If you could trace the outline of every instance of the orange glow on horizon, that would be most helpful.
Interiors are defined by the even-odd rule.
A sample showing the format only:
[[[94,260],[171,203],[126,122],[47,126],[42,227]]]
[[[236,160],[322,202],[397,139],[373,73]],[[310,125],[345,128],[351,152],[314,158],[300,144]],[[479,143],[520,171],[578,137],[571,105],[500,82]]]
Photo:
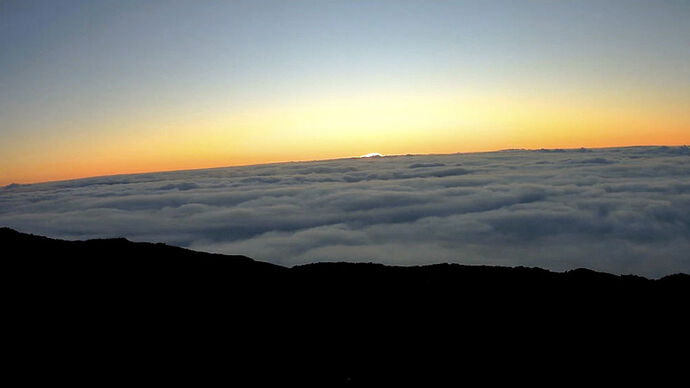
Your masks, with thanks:
[[[690,114],[679,104],[650,103],[588,94],[577,96],[550,96],[510,95],[467,90],[462,93],[408,94],[374,93],[356,96],[338,96],[300,101],[289,104],[240,110],[216,109],[210,113],[180,112],[169,116],[157,111],[148,117],[126,118],[117,121],[81,123],[85,127],[98,129],[77,138],[48,137],[41,139],[32,139],[34,152],[29,155],[12,155],[13,164],[5,164],[0,172],[0,185],[60,180],[106,175],[217,167],[353,157],[373,152],[385,154],[422,154],[490,151],[513,148],[529,149],[627,146],[638,145],[681,145],[690,143]]]

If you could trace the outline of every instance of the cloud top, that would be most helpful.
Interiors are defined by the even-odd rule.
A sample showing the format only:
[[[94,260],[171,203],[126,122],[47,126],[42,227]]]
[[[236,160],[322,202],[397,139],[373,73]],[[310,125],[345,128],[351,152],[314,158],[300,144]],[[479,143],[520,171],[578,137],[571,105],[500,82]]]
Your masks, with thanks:
[[[158,241],[205,251],[244,255],[285,265],[334,260],[367,261],[406,265],[452,262],[474,264],[538,266],[554,270],[584,267],[617,273],[632,273],[655,277],[677,272],[690,272],[690,153],[686,147],[633,147],[589,150],[519,150],[470,154],[381,157],[374,161],[358,158],[337,160],[104,177],[30,185],[13,185],[0,188],[0,225],[28,232],[69,239],[123,236],[136,241]]]

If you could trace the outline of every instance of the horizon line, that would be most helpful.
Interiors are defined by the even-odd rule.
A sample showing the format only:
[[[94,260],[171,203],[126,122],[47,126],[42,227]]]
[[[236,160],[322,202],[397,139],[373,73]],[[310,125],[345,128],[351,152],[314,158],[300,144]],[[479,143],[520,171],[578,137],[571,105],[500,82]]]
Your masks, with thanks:
[[[370,159],[359,155],[351,155],[338,157],[322,159],[310,159],[290,160],[272,161],[261,163],[240,164],[192,168],[185,168],[168,170],[129,172],[125,172],[112,174],[85,176],[72,178],[41,181],[36,181],[23,183],[19,182],[11,182],[6,184],[0,185],[0,189],[11,187],[76,181],[80,180],[122,176],[167,173],[209,170],[238,167],[266,166],[264,165],[295,163],[304,163],[350,159]],[[527,151],[550,150],[568,150],[589,149],[598,150],[617,148],[656,147],[688,147],[688,143],[683,144],[649,144],[621,145],[598,147],[589,147],[585,146],[560,148],[562,147],[544,148],[505,148],[475,151],[462,151],[447,153],[411,153],[389,154],[381,154],[381,157],[418,156],[446,155],[469,154],[475,154],[508,151]]]

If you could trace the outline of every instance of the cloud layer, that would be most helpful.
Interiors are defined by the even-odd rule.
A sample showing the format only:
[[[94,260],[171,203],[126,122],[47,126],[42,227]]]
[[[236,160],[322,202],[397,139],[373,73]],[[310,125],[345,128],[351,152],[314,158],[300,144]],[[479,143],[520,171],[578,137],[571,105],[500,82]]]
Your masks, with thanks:
[[[164,242],[199,250],[246,255],[284,265],[333,260],[368,261],[405,265],[451,262],[475,264],[539,266],[557,271],[581,267],[618,273],[632,273],[655,277],[676,272],[690,272],[690,150],[686,147],[637,147],[593,150],[519,150],[488,153],[352,159],[105,177],[31,185],[13,185],[0,189],[0,224],[27,232],[69,239],[124,236],[132,240]]]

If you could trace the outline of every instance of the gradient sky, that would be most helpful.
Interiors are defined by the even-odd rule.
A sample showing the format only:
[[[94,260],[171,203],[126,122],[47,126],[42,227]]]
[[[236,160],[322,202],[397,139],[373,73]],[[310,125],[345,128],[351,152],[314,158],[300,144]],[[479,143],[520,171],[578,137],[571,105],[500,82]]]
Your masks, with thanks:
[[[292,1],[0,1],[0,185],[109,174],[344,157],[364,154],[447,153],[511,148],[592,147],[653,144],[690,144],[690,1],[660,1]]]

